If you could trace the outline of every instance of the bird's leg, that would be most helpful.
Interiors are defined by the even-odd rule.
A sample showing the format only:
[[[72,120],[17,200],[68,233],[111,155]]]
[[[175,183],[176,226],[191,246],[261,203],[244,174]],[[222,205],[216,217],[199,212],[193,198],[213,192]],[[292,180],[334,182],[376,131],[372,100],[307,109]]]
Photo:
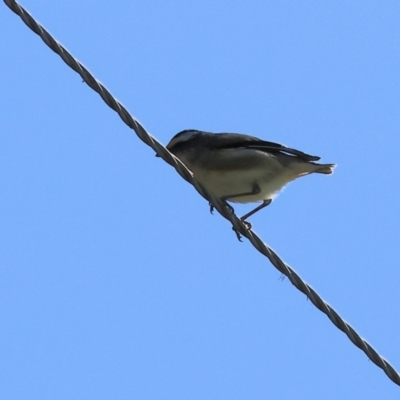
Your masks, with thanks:
[[[261,190],[258,184],[254,182],[251,192],[236,194],[222,197],[221,199],[225,201],[229,201],[237,198],[246,196],[259,194]],[[260,206],[251,212],[245,215],[244,217],[240,218],[245,224],[248,230],[250,230],[252,226],[249,222],[245,221],[246,219],[260,209],[264,207],[269,204],[271,200],[266,204],[264,204],[266,201]],[[233,228],[236,234],[239,241],[241,241],[241,237],[240,233]]]
[[[243,222],[245,222],[247,218],[248,218],[257,212],[269,205],[272,201],[272,199],[266,199],[268,200],[264,200],[262,204],[258,206],[254,209],[240,218]]]
[[[244,193],[229,195],[221,197],[221,201],[222,200],[226,202],[236,198],[246,196],[259,194],[261,190],[258,184],[256,182],[253,186],[252,190],[253,191]],[[212,214],[214,210],[214,207],[209,201],[210,211]],[[234,210],[232,206],[227,203],[226,205],[230,210],[230,211],[234,212]],[[252,215],[251,213],[250,215],[246,215],[248,216]],[[244,220],[243,218],[240,219]]]

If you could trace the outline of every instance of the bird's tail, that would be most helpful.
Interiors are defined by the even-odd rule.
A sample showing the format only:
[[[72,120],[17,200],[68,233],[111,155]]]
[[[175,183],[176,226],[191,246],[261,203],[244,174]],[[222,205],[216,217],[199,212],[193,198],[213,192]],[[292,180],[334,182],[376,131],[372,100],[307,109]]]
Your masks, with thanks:
[[[312,172],[324,174],[332,174],[334,169],[336,166],[336,164],[321,164],[311,163],[315,165],[315,167],[313,171]]]

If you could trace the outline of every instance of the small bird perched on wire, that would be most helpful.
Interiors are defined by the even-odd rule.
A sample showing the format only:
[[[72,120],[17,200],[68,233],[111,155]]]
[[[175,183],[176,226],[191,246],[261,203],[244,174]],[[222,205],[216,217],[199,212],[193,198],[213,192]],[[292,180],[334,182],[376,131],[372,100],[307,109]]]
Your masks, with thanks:
[[[167,149],[182,161],[193,174],[196,179],[211,193],[225,201],[236,203],[263,202],[258,207],[241,217],[242,222],[271,203],[285,185],[299,177],[314,173],[331,174],[336,165],[315,163],[320,157],[312,156],[300,151],[244,134],[226,133],[211,133],[191,129],[179,132],[169,142]]]

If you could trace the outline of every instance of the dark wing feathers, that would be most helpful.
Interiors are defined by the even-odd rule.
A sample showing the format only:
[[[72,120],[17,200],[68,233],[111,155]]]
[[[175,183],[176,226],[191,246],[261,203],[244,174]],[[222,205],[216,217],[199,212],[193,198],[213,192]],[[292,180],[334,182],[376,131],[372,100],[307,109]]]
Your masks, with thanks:
[[[272,142],[262,140],[248,135],[238,134],[231,134],[225,137],[226,134],[222,133],[223,134],[215,134],[215,136],[219,136],[217,141],[213,143],[213,148],[248,148],[266,152],[274,154],[274,153],[287,154],[295,156],[305,161],[318,161],[321,157],[312,156],[298,150],[292,149],[280,144]]]

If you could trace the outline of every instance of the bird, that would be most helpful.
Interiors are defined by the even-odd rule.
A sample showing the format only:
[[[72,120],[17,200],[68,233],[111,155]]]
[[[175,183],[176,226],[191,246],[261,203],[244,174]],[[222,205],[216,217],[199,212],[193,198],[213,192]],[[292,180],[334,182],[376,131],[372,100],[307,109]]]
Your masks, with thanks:
[[[193,174],[195,178],[208,191],[226,202],[239,203],[263,202],[240,219],[245,222],[251,216],[270,204],[283,188],[290,182],[300,177],[315,173],[330,175],[337,164],[321,164],[315,163],[321,158],[285,146],[280,144],[263,140],[246,134],[232,133],[214,133],[192,129],[188,129],[175,134],[166,147],[169,151],[182,161]],[[214,209],[210,203],[210,212]]]

